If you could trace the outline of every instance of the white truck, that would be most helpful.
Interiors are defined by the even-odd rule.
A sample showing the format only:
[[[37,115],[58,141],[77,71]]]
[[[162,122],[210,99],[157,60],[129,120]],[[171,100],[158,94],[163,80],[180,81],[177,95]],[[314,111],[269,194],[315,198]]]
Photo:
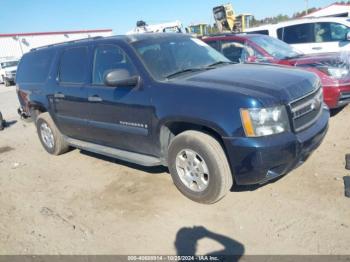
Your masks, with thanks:
[[[17,70],[17,66],[19,62],[19,60],[15,58],[6,58],[4,59],[0,59],[0,83],[4,83],[6,87],[7,86],[11,86],[10,85],[15,83],[16,72]]]
[[[350,52],[350,18],[328,17],[322,17],[320,18],[306,18],[293,20],[276,24],[266,25],[258,27],[246,29],[245,32],[250,33],[265,34],[279,39],[291,45],[298,50],[306,54],[316,53],[337,52]]]

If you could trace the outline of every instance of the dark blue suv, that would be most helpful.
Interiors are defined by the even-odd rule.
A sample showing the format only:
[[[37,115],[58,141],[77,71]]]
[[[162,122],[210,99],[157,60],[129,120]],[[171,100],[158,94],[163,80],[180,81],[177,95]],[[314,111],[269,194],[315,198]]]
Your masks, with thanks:
[[[95,38],[59,44],[35,49],[23,56],[18,69],[16,81],[22,114],[30,115],[35,122],[41,143],[48,153],[57,155],[67,152],[71,146],[146,166],[164,165],[168,167],[177,188],[190,199],[203,203],[214,203],[223,197],[234,184],[261,184],[285,174],[304,161],[318,147],[326,133],[328,125],[329,111],[323,103],[320,81],[316,75],[301,70],[269,65],[233,64],[221,54],[198,39],[183,34],[142,34],[104,38]]]

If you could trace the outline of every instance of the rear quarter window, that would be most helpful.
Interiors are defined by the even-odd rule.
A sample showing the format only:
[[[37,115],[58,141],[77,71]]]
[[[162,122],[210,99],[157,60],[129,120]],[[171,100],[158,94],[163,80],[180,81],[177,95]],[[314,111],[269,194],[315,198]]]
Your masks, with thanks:
[[[53,59],[55,55],[55,50],[49,49],[51,50],[43,50],[35,51],[25,54],[22,58],[17,71],[16,80],[17,83],[43,83],[47,80],[49,72]]]

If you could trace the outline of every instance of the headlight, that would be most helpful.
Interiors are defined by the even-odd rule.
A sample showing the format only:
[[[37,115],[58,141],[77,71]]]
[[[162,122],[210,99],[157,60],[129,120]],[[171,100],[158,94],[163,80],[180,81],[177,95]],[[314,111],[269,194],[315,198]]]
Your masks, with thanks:
[[[264,108],[240,109],[242,123],[246,136],[251,137],[255,137],[266,136],[280,133],[285,132],[290,130],[288,115],[284,106],[277,106],[279,107]]]
[[[328,75],[338,79],[342,78],[348,75],[349,75],[349,70],[347,68],[335,67],[319,67],[319,69]]]

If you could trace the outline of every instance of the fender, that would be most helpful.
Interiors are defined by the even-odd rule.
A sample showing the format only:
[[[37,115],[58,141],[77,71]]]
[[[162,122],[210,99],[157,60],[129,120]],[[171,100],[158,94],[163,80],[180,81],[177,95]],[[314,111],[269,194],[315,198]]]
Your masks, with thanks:
[[[182,124],[186,124],[198,126],[201,126],[208,129],[212,130],[218,134],[222,137],[227,137],[228,133],[224,131],[224,129],[215,123],[207,120],[197,118],[183,117],[185,116],[179,117],[174,116],[172,117],[167,117],[163,119],[160,120],[157,129],[156,128],[158,136],[159,134],[162,126],[167,126],[171,124],[177,123]]]

